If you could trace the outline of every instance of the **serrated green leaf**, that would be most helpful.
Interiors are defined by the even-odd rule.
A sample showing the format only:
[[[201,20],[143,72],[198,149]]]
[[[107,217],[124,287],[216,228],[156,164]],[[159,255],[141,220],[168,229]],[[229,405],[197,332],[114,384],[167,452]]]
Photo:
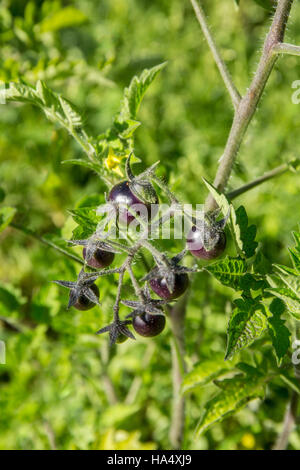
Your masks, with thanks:
[[[54,104],[57,106],[57,99],[55,99],[55,96],[50,89],[46,86],[45,82],[38,80],[37,84],[36,85],[36,94],[41,100],[43,104],[47,107],[49,107]]]
[[[264,308],[259,302],[251,298],[245,299],[238,299],[234,302],[237,308],[234,310],[229,322],[228,331],[227,349],[225,359],[228,359],[233,356],[235,352],[248,346],[266,330],[267,326],[267,320]]]
[[[277,292],[279,294],[282,296],[285,296],[293,300],[297,301],[299,300],[297,295],[290,289],[286,287],[280,287],[276,288],[268,288],[267,291],[273,293]],[[278,297],[280,298],[279,295]]]
[[[227,256],[227,257],[221,260],[211,264],[204,268],[209,272],[219,281],[224,285],[232,288],[236,290],[243,290],[243,279],[247,270],[246,262],[242,259],[238,258],[232,258]]]
[[[300,300],[300,293],[299,295],[300,289],[300,276],[288,276],[278,273],[278,279],[283,282],[282,283],[283,287],[286,287],[290,292],[291,298],[297,299]]]
[[[83,126],[82,125],[82,119],[77,109],[71,102],[66,99],[59,96],[59,100],[62,108],[67,119],[69,123],[70,127],[74,127],[74,128]]]
[[[295,319],[300,320],[300,301],[296,298],[294,296],[293,292],[290,290],[286,288],[270,288],[266,291],[271,293],[275,296],[284,301],[286,305],[289,312]]]
[[[295,268],[298,274],[299,276],[300,274],[300,255],[297,249],[289,248],[289,251]]]
[[[236,368],[237,368],[243,372],[250,378],[251,376],[256,377],[264,375],[262,372],[255,367],[243,362],[238,362],[240,363],[236,364]]]
[[[16,209],[12,207],[3,207],[1,208],[0,209],[0,232],[1,232],[10,224],[13,219],[16,212]]]
[[[243,249],[243,244],[240,235],[240,228],[237,224],[235,211],[232,204],[229,201],[225,195],[221,193],[203,177],[203,180],[214,199],[215,200],[223,215],[225,218],[229,212],[230,213],[229,222],[229,226],[237,251],[238,255],[244,256]]]
[[[258,377],[256,381],[253,376],[250,377],[238,376],[226,380],[226,386],[223,387],[219,385],[223,390],[205,405],[205,410],[198,424],[196,431],[197,436],[204,432],[208,427],[217,422],[222,420],[227,417],[236,412],[246,405],[247,403],[256,398],[263,397],[264,394],[263,379]]]
[[[76,222],[80,224],[86,224],[96,226],[98,222],[99,222],[101,218],[96,214],[96,209],[98,208],[84,207],[80,207],[82,208],[75,209],[71,211],[69,211],[70,213],[73,217]]]
[[[300,254],[300,232],[293,232],[293,236],[296,244],[295,248]]]
[[[247,272],[247,265],[245,259],[237,258],[228,257],[204,267],[209,272],[220,282],[224,285],[232,288],[236,290],[246,291],[264,289],[268,287],[268,283],[261,276]]]
[[[58,114],[61,120],[65,121],[66,125],[69,129],[80,127],[82,126],[82,119],[77,108],[69,101],[53,91],[46,85],[43,81],[39,80],[36,86],[36,94],[41,100],[43,104],[43,109],[45,113],[49,118],[53,120],[53,111]]]
[[[254,225],[248,226],[248,219],[245,208],[241,206],[235,211],[236,217],[236,223],[240,228],[240,238],[242,241],[242,249],[247,259],[253,256],[258,245],[259,244],[255,241],[256,233],[256,228]]]
[[[226,196],[222,193],[221,193],[211,184],[204,178],[202,178],[209,191],[213,197],[216,202],[218,206],[221,210],[224,216],[228,215],[227,214],[230,209],[231,205],[229,201]]]
[[[131,119],[135,120],[140,105],[146,91],[157,75],[166,65],[166,62],[155,66],[150,69],[146,69],[138,76],[134,76],[128,88],[125,89],[124,93],[124,97],[122,106],[119,117],[121,121]]]
[[[74,220],[79,226],[73,231],[73,235],[74,239],[80,239],[87,238],[93,234],[96,230],[98,224],[101,219],[101,217],[97,215],[96,211],[97,207],[83,207],[69,211],[72,216]]]
[[[75,106],[67,100],[52,90],[42,81],[38,81],[35,89],[24,84],[10,82],[8,88],[4,89],[5,95],[5,99],[8,101],[17,101],[25,103],[30,103],[39,107],[45,114],[48,119],[53,122],[58,123],[70,133],[81,146],[86,154],[90,157],[93,155],[98,155],[97,149],[93,142],[92,138],[88,136],[86,132],[81,129],[82,123],[81,115]]]
[[[136,130],[141,124],[140,122],[132,119],[128,119],[120,122],[117,120],[114,121],[114,126],[119,137],[123,139],[127,139],[131,138]]]
[[[298,273],[296,269],[287,266],[276,264],[274,264],[275,269],[276,268],[284,274],[286,274],[296,276],[298,275]]]
[[[274,299],[270,305],[269,309],[273,316],[268,317],[268,328],[269,332],[276,355],[278,363],[280,364],[282,359],[286,354],[289,348],[290,344],[290,338],[291,334],[288,329],[285,325],[285,321],[281,319],[281,315],[285,312],[285,304],[281,299],[277,298],[278,299]]]
[[[264,276],[272,272],[272,265],[270,262],[264,255],[261,251],[259,251],[256,256],[253,265],[254,272]]]
[[[205,385],[218,377],[219,377],[232,368],[232,364],[225,362],[223,357],[218,357],[214,359],[202,361],[193,368],[194,369],[185,376],[182,383],[182,393],[185,393],[195,387]]]
[[[293,264],[293,268],[281,265],[273,265],[277,271],[275,276],[270,276],[268,279],[270,287],[267,291],[282,300],[285,304],[290,314],[299,321],[300,319],[300,232],[294,232],[293,235],[295,240],[296,246],[289,249]]]
[[[5,89],[5,97],[6,101],[11,101],[28,102],[40,106],[44,105],[43,104],[42,100],[39,98],[35,89],[22,83],[18,83],[10,82],[8,88]]]

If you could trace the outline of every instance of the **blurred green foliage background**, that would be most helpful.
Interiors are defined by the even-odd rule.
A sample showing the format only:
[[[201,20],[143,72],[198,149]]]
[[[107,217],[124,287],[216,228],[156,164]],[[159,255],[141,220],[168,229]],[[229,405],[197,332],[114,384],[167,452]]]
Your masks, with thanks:
[[[0,8],[0,81],[23,80],[33,85],[40,79],[84,110],[86,127],[96,134],[106,130],[119,108],[123,90],[134,74],[164,61],[169,63],[151,87],[139,111],[141,126],[136,133],[135,152],[141,159],[140,169],[160,159],[161,170],[181,199],[192,204],[204,202],[207,193],[200,177],[213,180],[232,120],[231,104],[188,0],[63,0],[46,1],[2,0]],[[49,281],[56,279],[75,279],[79,266],[47,246],[9,226],[0,236],[0,339],[5,340],[7,348],[6,365],[0,365],[0,449],[168,449],[172,391],[169,327],[158,339],[129,341],[108,352],[106,338],[94,334],[111,316],[115,290],[112,279],[100,279],[102,307],[85,312],[65,311],[67,293]],[[81,157],[81,150],[64,131],[48,122],[39,110],[27,105],[0,105],[0,187],[4,190],[3,203],[18,208],[16,221],[40,235],[53,234],[68,238],[75,224],[67,214],[83,197],[93,194],[103,195],[105,187],[94,174],[83,168],[60,164],[63,159]],[[300,107],[292,103],[292,83],[300,78],[300,63],[297,57],[279,58],[241,151],[229,186],[234,188],[299,155],[300,141]],[[212,385],[196,391],[188,400],[184,449],[269,449],[280,427],[289,393],[280,383],[269,388],[267,398],[258,409],[256,401],[237,415],[214,427],[198,440],[193,437],[203,402],[214,392]],[[240,91],[245,92],[257,64],[263,39],[270,23],[270,13],[252,0],[241,0],[239,9],[233,0],[208,0],[203,2],[217,42]],[[289,264],[287,246],[300,219],[299,174],[288,173],[240,197],[247,210],[250,222],[258,226],[258,239],[267,258],[273,262]],[[186,320],[187,361],[190,365],[204,358],[223,355],[226,344],[226,326],[231,309],[232,291],[214,282],[207,274],[199,274],[193,281]],[[296,1],[288,27],[287,40],[300,44],[300,7]],[[300,447],[300,438],[295,432],[290,440],[292,448]]]

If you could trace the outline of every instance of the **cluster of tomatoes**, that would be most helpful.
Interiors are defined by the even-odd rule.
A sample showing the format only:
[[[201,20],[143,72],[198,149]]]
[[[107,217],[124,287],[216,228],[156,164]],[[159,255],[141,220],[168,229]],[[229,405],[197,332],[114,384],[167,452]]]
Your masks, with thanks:
[[[137,204],[142,204],[145,210],[151,215],[151,204],[158,204],[158,198],[155,190],[151,183],[147,182],[147,193],[151,197],[139,197],[139,192],[135,190],[138,185],[143,186],[139,183],[135,184],[129,179],[116,184],[109,193],[108,199],[114,206],[119,208],[119,220],[124,224],[128,224],[135,218],[129,208]],[[153,292],[162,300],[161,304],[177,299],[185,292],[189,284],[189,278],[187,273],[180,266],[178,270],[174,264],[172,288],[170,290],[170,284],[157,267],[152,270],[152,274],[148,279],[149,285]],[[216,230],[214,242],[209,249],[205,248],[203,240],[203,231],[193,225],[187,236],[186,243],[186,248],[194,257],[206,260],[210,260],[215,258],[222,254],[226,245],[226,237],[223,229]],[[161,314],[152,314],[145,311],[132,316],[132,325],[135,331],[140,335],[146,337],[150,337],[155,336],[162,332],[165,326],[165,318],[161,305],[157,308],[161,310]],[[87,248],[83,247],[83,257],[88,266],[98,269],[106,268],[112,264],[115,256],[114,252],[95,246],[95,250],[87,256]],[[89,284],[90,293],[87,297],[84,290],[77,297],[72,306],[79,310],[88,310],[96,304],[92,300],[94,294],[99,300],[99,288],[93,283]],[[128,337],[124,335],[120,335],[115,342],[122,342]]]

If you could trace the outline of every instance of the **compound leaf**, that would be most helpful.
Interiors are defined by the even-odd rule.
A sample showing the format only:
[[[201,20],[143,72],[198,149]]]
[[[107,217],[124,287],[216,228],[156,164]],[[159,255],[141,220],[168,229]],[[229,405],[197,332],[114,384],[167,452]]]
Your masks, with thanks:
[[[300,232],[294,232],[293,235],[296,243],[295,247],[289,249],[293,264],[293,268],[281,265],[274,265],[277,274],[268,278],[269,283],[271,287],[266,290],[275,296],[284,301],[288,311],[292,316],[298,320],[300,320]]]
[[[150,69],[146,69],[138,76],[134,76],[128,88],[125,89],[123,102],[119,117],[121,121],[129,119],[135,120],[140,105],[146,91],[157,75],[165,66],[166,62],[155,66]]]
[[[246,211],[244,207],[240,206],[235,212],[236,218],[236,223],[240,229],[240,238],[242,241],[243,251],[246,257],[249,258],[253,256],[258,245],[259,244],[255,241],[256,233],[256,226],[252,225],[248,227],[248,219]]]
[[[228,337],[227,342],[227,349],[225,359],[231,358],[235,352],[248,346],[266,330],[267,326],[267,320],[266,313],[262,304],[261,304],[256,300],[251,298],[241,299],[236,299],[235,303],[236,307],[230,319],[227,334]]]
[[[240,258],[235,258],[228,257],[209,265],[204,268],[213,275],[216,279],[220,281],[223,285],[231,287],[236,290],[243,290],[242,284],[247,268],[246,262]]]
[[[69,211],[72,216],[74,220],[78,225],[73,232],[73,239],[84,239],[90,237],[96,230],[98,224],[101,219],[101,217],[96,214],[96,207],[83,207],[75,209]]]
[[[68,100],[59,96],[59,101],[62,108],[64,112],[65,116],[69,123],[70,127],[81,127],[82,125],[82,119],[80,114],[76,107]]]
[[[185,393],[190,390],[198,386],[202,386],[207,384],[213,380],[219,377],[225,373],[232,368],[232,363],[224,362],[224,358],[219,357],[214,359],[209,359],[202,361],[193,368],[193,370],[186,375],[183,380],[182,387],[182,393]]]
[[[278,363],[280,364],[282,359],[288,351],[290,344],[290,332],[285,325],[285,321],[281,319],[281,315],[285,312],[285,305],[283,301],[277,298],[271,302],[269,309],[273,316],[268,317],[268,328],[269,332],[276,355]]]
[[[254,377],[253,376],[249,377],[241,375],[237,375],[231,379],[227,379],[223,387],[219,381],[218,386],[223,390],[212,399],[206,403],[204,412],[197,426],[196,433],[198,436],[206,430],[210,426],[215,423],[224,419],[239,410],[252,400],[259,397],[262,398],[264,395],[264,389],[262,381],[263,380],[260,376]]]

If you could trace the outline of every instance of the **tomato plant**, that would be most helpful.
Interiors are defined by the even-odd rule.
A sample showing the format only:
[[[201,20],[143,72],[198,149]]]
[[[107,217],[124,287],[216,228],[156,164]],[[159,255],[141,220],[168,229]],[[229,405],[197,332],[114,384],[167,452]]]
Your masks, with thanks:
[[[300,321],[300,246],[299,219],[297,106],[289,101],[299,62],[300,47],[286,42],[286,29],[291,15],[295,19],[288,36],[299,43],[299,8],[292,0],[204,2],[198,0],[166,2],[154,1],[152,7],[136,0],[98,3],[93,0],[22,2],[8,0],[0,8],[2,56],[0,66],[2,115],[0,122],[2,156],[0,227],[1,232],[0,339],[7,343],[6,364],[0,364],[1,448],[122,449],[283,449],[300,447],[297,424],[300,371],[294,353]],[[205,11],[213,24],[221,27],[210,28]],[[295,246],[288,249],[293,231]],[[264,37],[262,51],[256,45]],[[145,9],[150,18],[145,25]]]

